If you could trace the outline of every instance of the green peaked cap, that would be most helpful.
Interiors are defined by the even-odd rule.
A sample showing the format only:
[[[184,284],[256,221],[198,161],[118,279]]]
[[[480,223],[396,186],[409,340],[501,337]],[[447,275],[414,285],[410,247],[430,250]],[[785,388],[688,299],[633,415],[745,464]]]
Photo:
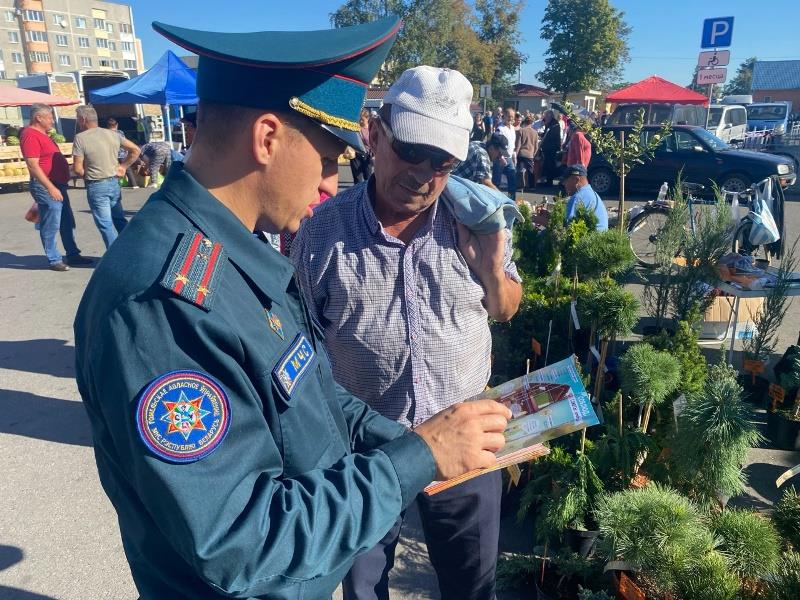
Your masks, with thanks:
[[[392,46],[402,23],[397,17],[389,17],[364,24],[342,28],[313,31],[267,31],[243,33],[228,33],[193,30],[155,22],[152,27],[169,40],[199,55],[197,74],[197,94],[200,99],[218,103],[274,110],[291,109],[312,119],[352,147],[363,151],[358,122],[368,86],[380,68]]]

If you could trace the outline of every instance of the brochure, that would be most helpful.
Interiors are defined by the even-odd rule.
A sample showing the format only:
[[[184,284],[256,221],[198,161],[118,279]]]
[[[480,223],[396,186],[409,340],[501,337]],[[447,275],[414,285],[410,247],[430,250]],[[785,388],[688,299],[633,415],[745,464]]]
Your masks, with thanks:
[[[577,358],[573,356],[485,391],[467,400],[493,399],[506,405],[513,415],[504,432],[506,444],[497,454],[498,463],[490,468],[476,469],[451,480],[434,482],[425,488],[425,492],[432,495],[484,473],[543,456],[549,453],[543,442],[595,425],[599,422],[583,384],[576,363]]]

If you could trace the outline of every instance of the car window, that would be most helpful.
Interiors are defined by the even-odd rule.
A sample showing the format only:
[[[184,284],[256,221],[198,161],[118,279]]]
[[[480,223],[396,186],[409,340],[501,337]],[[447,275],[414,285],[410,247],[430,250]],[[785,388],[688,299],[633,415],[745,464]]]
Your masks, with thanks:
[[[669,133],[661,142],[656,149],[656,152],[675,152],[675,138],[674,133]],[[648,138],[658,132],[654,131],[647,131]]]
[[[720,122],[720,118],[724,110],[720,107],[713,107],[709,109],[708,124],[709,127],[716,127]]]
[[[698,141],[690,134],[684,131],[674,131],[675,140],[675,144],[677,151],[694,151],[694,147],[700,145]]]
[[[729,111],[731,110],[725,112],[724,117],[724,124],[729,125],[733,125],[733,111]]]
[[[747,114],[745,109],[741,108],[731,110],[732,120],[732,125],[745,125],[747,118]]]

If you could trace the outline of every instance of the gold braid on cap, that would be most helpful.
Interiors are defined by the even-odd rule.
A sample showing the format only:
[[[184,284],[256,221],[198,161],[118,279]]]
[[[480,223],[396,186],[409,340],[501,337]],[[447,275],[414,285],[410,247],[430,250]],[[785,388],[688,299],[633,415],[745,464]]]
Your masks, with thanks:
[[[305,103],[296,97],[292,97],[289,101],[290,108],[304,115],[328,125],[331,125],[343,129],[353,131],[360,131],[360,126],[357,122],[334,116],[319,110]]]

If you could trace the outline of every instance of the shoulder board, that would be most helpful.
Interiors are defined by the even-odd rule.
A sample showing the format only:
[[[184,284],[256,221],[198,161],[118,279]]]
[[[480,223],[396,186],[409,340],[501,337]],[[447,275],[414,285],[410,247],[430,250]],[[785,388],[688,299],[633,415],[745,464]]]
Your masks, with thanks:
[[[212,241],[195,229],[190,229],[182,235],[161,281],[161,285],[192,303],[206,310],[211,310],[215,297],[215,292],[221,278],[221,274],[227,261],[225,253],[221,243]]]

